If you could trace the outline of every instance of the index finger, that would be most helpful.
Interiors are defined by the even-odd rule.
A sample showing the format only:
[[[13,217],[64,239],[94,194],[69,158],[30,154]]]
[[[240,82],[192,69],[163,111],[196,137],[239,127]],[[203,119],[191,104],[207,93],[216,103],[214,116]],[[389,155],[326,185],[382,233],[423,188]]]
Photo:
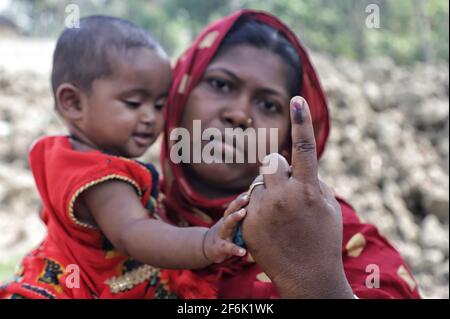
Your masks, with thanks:
[[[291,162],[292,168],[292,177],[304,183],[318,184],[318,169],[316,145],[310,110],[306,100],[299,96],[291,98],[290,107],[291,111],[292,147],[292,158]]]

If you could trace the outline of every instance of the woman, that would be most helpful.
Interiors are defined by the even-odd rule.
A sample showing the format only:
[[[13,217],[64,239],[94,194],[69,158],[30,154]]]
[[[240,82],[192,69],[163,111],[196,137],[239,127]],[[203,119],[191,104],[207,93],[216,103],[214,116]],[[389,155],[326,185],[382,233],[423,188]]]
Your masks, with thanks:
[[[193,120],[201,120],[202,128],[216,128],[223,132],[225,128],[278,128],[278,143],[282,156],[272,155],[265,159],[278,163],[277,173],[260,177],[254,185],[242,229],[245,241],[251,254],[245,259],[234,258],[224,263],[209,267],[197,273],[212,281],[220,298],[271,298],[275,297],[340,298],[419,298],[417,286],[402,258],[372,225],[361,224],[353,209],[343,200],[335,198],[329,187],[317,179],[317,159],[322,155],[329,132],[329,121],[326,101],[316,74],[305,51],[293,33],[274,17],[261,12],[245,10],[226,17],[206,27],[178,62],[174,72],[174,82],[169,96],[164,144],[162,152],[163,184],[165,215],[171,222],[183,225],[212,225],[236,196],[247,189],[258,174],[260,163],[230,164],[193,163],[180,165],[170,161],[169,154],[174,141],[168,140],[172,129],[182,126],[193,134]],[[246,204],[248,199],[238,198],[229,209],[235,209]],[[305,98],[297,98],[289,104],[290,98],[297,95]],[[292,169],[285,159],[291,160]]]
[[[323,153],[329,130],[327,105],[317,77],[305,52],[292,32],[273,16],[253,11],[242,11],[220,20],[206,28],[177,64],[168,103],[165,137],[162,154],[163,179],[160,216],[180,225],[210,226],[222,216],[225,210],[234,211],[246,205],[247,214],[242,225],[242,232],[250,254],[244,258],[233,258],[198,271],[183,270],[166,272],[138,263],[124,263],[119,276],[111,279],[118,291],[111,290],[110,298],[124,298],[131,296],[145,298],[172,298],[177,296],[215,298],[355,298],[410,298],[419,297],[415,283],[399,254],[381,237],[373,226],[361,224],[352,208],[341,199],[336,200],[331,189],[317,178],[317,158]],[[277,170],[269,175],[267,171],[253,182],[259,171],[260,163],[227,164],[214,163],[174,164],[169,157],[171,146],[176,142],[168,140],[173,127],[183,127],[193,135],[193,120],[201,120],[202,128],[215,128],[222,132],[227,128],[278,128],[279,155],[271,154],[263,161],[277,164]],[[64,272],[49,260],[47,265],[35,276],[47,282],[60,284],[59,277]],[[45,290],[28,287],[36,296],[43,298],[54,297]],[[116,252],[108,245],[103,248],[106,259],[114,257]],[[83,298],[98,297],[90,289],[80,289]],[[250,187],[251,198],[237,195]],[[25,296],[8,292],[8,298],[21,298]],[[20,271],[15,281],[21,282]],[[138,296],[133,291],[144,292]]]

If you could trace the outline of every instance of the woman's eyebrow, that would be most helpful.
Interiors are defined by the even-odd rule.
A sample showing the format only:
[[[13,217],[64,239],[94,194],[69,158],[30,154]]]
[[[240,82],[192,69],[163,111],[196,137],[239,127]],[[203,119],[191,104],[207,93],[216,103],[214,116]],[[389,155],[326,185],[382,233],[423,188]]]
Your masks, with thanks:
[[[221,67],[214,67],[206,70],[208,72],[220,71],[226,74],[238,82],[241,82],[240,78],[234,73],[231,71],[225,68]],[[275,95],[288,99],[288,94],[285,94],[281,91],[270,88],[263,88],[259,90],[259,91],[266,94]]]
[[[262,88],[264,89],[259,90],[263,93],[271,95],[275,95],[279,96],[283,98],[284,98],[288,95],[282,93],[282,92],[269,88]]]
[[[213,67],[215,68],[211,68],[207,69],[207,72],[220,71],[226,74],[232,78],[236,81],[241,81],[239,77],[231,71],[225,68],[221,67]]]

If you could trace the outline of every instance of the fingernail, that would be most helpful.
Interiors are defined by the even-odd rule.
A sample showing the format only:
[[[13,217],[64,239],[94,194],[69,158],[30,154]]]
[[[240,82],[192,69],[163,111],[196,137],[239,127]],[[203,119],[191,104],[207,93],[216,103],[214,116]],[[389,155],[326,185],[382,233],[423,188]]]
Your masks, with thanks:
[[[301,103],[298,99],[294,99],[292,103],[292,106],[294,114],[294,120],[297,124],[301,124],[303,123],[303,119],[302,112],[304,108],[304,101],[301,101]]]
[[[245,215],[246,211],[243,207],[240,211],[240,215],[243,215],[241,216]]]
[[[244,256],[246,252],[245,249],[239,249],[239,254],[240,256]]]

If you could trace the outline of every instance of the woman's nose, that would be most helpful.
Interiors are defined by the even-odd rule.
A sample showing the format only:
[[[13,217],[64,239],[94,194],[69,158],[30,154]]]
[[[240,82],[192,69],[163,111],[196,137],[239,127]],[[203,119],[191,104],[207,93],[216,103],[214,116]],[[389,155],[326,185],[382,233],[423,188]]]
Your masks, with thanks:
[[[235,104],[233,107],[223,109],[221,116],[223,123],[234,128],[239,127],[245,129],[249,127],[252,122],[251,116],[249,111],[249,107],[248,103],[241,103],[243,102]]]

